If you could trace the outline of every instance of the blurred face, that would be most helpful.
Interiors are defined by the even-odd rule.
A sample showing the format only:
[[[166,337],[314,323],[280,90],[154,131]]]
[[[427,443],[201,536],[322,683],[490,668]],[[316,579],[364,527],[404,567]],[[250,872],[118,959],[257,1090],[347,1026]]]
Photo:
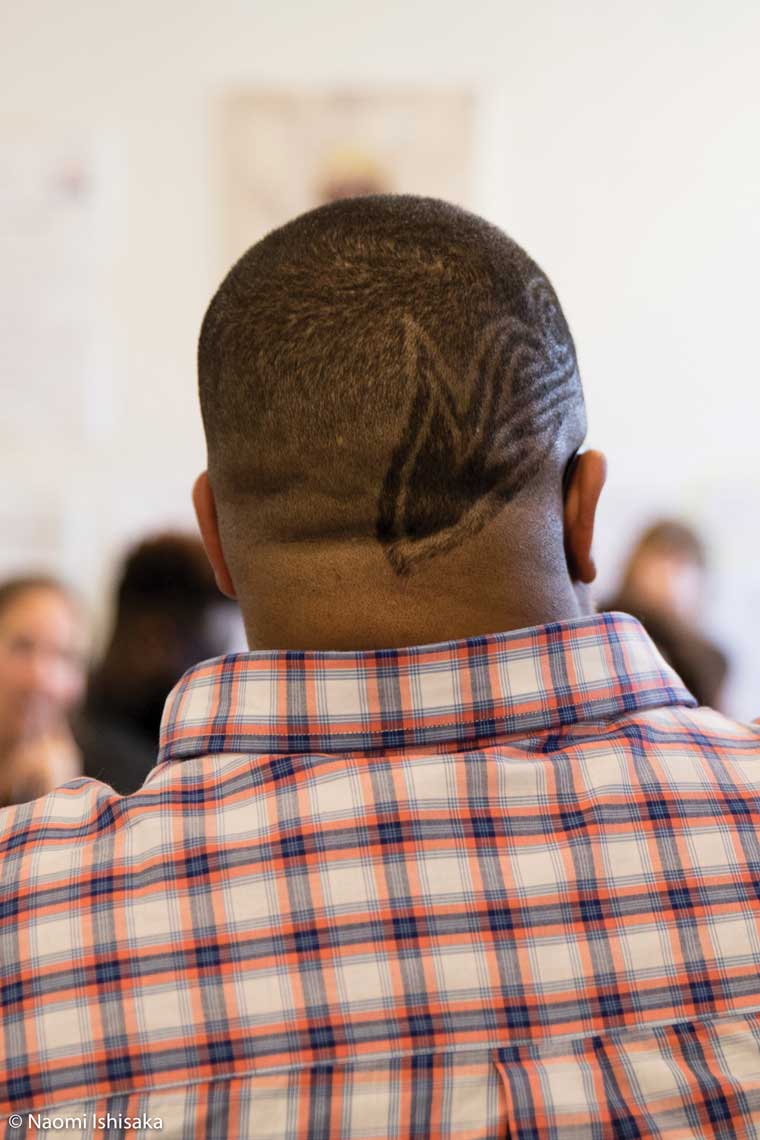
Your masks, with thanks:
[[[7,746],[25,737],[55,729],[82,694],[85,676],[84,635],[82,619],[70,601],[56,591],[48,588],[31,588],[19,594],[0,611],[0,744]]]
[[[667,552],[653,550],[640,552],[636,560],[630,578],[630,587],[637,599],[651,608],[672,614],[687,622],[698,622],[703,593],[704,577],[703,570],[690,559]]]

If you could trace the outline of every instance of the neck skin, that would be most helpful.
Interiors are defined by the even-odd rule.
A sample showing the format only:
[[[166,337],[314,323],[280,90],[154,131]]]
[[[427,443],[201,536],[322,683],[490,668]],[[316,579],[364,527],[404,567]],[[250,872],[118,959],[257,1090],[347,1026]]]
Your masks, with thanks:
[[[607,471],[603,454],[593,450],[576,455],[571,469],[566,464],[576,445],[567,446],[558,456],[553,479],[547,479],[534,495],[519,495],[476,534],[463,536],[459,545],[417,564],[407,576],[393,571],[383,546],[373,537],[282,541],[257,539],[270,532],[250,506],[215,496],[207,471],[194,484],[193,499],[202,536],[221,591],[240,602],[251,650],[353,651],[432,644],[572,619],[594,612],[586,588],[597,575],[592,550],[596,509]]]
[[[593,612],[584,591],[572,582],[562,546],[562,531],[559,519],[536,540],[523,531],[517,542],[505,519],[495,521],[457,549],[420,564],[406,577],[394,573],[381,546],[374,540],[256,545],[255,558],[233,559],[232,571],[251,649],[361,650],[422,645],[524,628]]]

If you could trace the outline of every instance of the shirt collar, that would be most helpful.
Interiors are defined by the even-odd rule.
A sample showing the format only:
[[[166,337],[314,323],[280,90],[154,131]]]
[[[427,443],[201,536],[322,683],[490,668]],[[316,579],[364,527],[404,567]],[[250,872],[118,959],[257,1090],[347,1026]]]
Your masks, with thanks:
[[[360,652],[256,652],[232,654],[201,663],[186,673],[167,699],[162,724],[159,763],[221,752],[286,753],[365,751],[462,742],[494,736],[549,731],[583,721],[610,720],[622,714],[665,705],[697,704],[677,676],[665,663],[639,623],[626,614],[601,614],[512,632],[418,647]]]

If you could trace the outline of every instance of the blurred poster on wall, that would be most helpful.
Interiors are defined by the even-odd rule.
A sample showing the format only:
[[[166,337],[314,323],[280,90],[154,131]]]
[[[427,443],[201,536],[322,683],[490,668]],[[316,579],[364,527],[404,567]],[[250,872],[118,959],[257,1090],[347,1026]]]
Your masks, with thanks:
[[[63,439],[75,446],[81,444],[89,426],[88,395],[97,349],[95,318],[97,303],[97,183],[92,148],[88,141],[64,139],[59,132],[34,130],[19,136],[5,135],[0,143],[0,259],[3,269],[0,279],[0,394],[4,408],[0,438],[3,447]]]
[[[307,93],[235,92],[225,98],[221,110],[220,157],[225,264],[229,264],[262,235],[302,212],[338,198],[379,193],[409,193],[437,196],[467,207],[471,196],[475,104],[473,96],[465,91],[420,91]]]

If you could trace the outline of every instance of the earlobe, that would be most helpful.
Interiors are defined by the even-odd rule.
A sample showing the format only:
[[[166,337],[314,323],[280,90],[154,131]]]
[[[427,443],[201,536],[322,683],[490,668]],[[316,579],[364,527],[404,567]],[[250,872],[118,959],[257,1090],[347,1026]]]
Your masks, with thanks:
[[[215,498],[208,476],[209,472],[205,471],[198,476],[193,487],[192,499],[201,535],[207,555],[213,569],[217,584],[221,592],[231,599],[236,599],[236,592],[226,562],[220,538]]]
[[[589,451],[579,455],[569,480],[565,496],[564,521],[565,549],[569,573],[573,581],[589,584],[596,578],[596,568],[592,553],[593,540],[597,506],[606,478],[606,459],[599,451]]]

